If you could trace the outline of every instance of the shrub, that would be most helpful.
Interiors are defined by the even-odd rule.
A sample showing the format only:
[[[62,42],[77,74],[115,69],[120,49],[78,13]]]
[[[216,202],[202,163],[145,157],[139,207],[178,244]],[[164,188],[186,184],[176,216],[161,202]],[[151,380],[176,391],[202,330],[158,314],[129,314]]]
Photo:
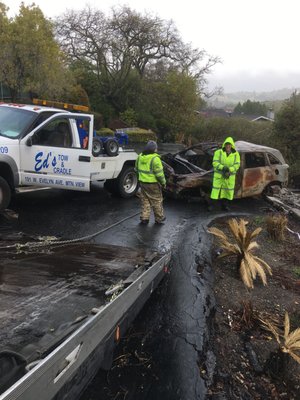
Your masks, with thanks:
[[[300,364],[300,327],[290,333],[290,319],[288,314],[286,311],[285,315],[284,326],[284,330],[282,333],[278,328],[278,327],[268,320],[259,319],[265,329],[272,333],[278,344],[281,352],[289,354],[296,362]]]
[[[215,117],[207,118],[200,117],[189,133],[191,134],[196,141],[218,141],[222,142],[228,136],[232,136],[236,142],[238,140],[243,140],[259,144],[264,144],[266,145],[270,143],[270,139],[273,133],[272,128],[272,122],[252,122],[242,118]]]
[[[139,128],[126,128],[122,130],[128,134],[129,140],[130,142],[137,143],[144,143],[150,140],[154,140],[154,141],[158,140],[156,135],[153,131]]]
[[[266,229],[271,238],[275,240],[280,241],[284,240],[284,236],[288,221],[287,217],[283,214],[273,214],[275,215],[271,215],[266,218]]]
[[[120,117],[122,121],[124,121],[127,125],[135,126],[137,123],[137,113],[131,108],[129,108],[122,113],[120,113]]]
[[[145,112],[139,112],[138,115],[138,125],[151,130],[155,131],[157,130],[156,121],[154,117],[149,113]]]
[[[109,136],[114,136],[114,131],[108,128],[102,128],[96,131],[96,133],[97,135],[102,137]]]
[[[270,266],[260,258],[253,254],[253,250],[259,247],[256,241],[252,240],[261,232],[262,228],[257,228],[252,232],[248,232],[246,226],[248,222],[243,219],[239,221],[235,219],[229,219],[228,224],[234,240],[232,243],[229,238],[224,232],[217,228],[213,227],[208,229],[209,232],[217,237],[223,251],[219,257],[224,257],[233,255],[237,255],[237,262],[241,278],[246,287],[251,289],[254,287],[253,282],[258,274],[265,286],[267,282],[265,269],[272,276],[272,272]]]
[[[293,269],[293,273],[295,274],[297,278],[300,278],[300,267],[296,267],[294,268]]]

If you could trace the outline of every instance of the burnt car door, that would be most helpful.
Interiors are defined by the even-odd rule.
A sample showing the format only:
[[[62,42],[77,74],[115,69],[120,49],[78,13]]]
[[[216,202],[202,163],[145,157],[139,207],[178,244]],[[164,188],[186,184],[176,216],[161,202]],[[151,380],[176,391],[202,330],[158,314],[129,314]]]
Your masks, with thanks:
[[[272,170],[270,166],[265,153],[258,151],[243,152],[242,159],[243,176],[242,183],[242,197],[247,197],[261,194],[269,183],[272,182],[273,178]]]

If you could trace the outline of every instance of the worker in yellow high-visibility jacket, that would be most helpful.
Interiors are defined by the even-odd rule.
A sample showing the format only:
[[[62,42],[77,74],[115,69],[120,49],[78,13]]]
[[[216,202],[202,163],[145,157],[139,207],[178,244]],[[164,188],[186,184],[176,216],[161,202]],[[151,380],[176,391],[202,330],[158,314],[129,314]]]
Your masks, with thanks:
[[[220,199],[221,201],[222,208],[227,211],[229,209],[228,205],[228,201],[232,200],[234,196],[235,182],[236,174],[240,166],[240,156],[238,152],[235,148],[235,144],[232,137],[227,137],[224,142],[221,149],[216,150],[214,154],[213,161],[213,165],[214,171],[212,188],[211,195],[211,200],[216,200]]]
[[[140,219],[142,224],[148,224],[150,219],[151,209],[153,210],[156,224],[162,224],[165,219],[163,208],[163,199],[162,190],[166,185],[166,181],[162,163],[160,157],[157,153],[157,145],[155,141],[149,141],[146,145],[142,153],[137,158],[135,166],[138,176],[141,191],[140,196],[142,204],[142,210]]]

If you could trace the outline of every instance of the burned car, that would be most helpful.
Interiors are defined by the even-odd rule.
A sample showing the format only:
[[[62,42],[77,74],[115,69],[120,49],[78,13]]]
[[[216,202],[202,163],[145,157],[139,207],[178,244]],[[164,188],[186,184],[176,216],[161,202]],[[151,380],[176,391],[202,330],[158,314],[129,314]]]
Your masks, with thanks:
[[[272,187],[276,186],[285,187],[288,181],[288,166],[279,150],[269,147],[241,141],[236,141],[235,145],[241,157],[241,164],[236,176],[235,194],[234,198],[240,198],[272,193]],[[214,151],[222,146],[215,142],[206,142],[194,145],[175,154],[163,154],[162,159],[167,182],[166,192],[175,197],[183,197],[186,195],[201,195],[205,197],[210,194],[213,175],[212,163]]]

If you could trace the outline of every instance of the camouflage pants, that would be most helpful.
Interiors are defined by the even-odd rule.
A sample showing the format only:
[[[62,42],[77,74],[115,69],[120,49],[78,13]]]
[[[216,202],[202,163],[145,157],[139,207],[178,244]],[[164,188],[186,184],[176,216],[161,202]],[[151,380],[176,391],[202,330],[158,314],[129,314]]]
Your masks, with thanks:
[[[157,183],[149,183],[147,184],[140,182],[141,194],[140,194],[142,209],[141,216],[141,220],[150,220],[151,209],[153,209],[155,220],[156,221],[160,222],[164,219],[163,204],[162,206],[163,200],[162,191],[160,185]]]

